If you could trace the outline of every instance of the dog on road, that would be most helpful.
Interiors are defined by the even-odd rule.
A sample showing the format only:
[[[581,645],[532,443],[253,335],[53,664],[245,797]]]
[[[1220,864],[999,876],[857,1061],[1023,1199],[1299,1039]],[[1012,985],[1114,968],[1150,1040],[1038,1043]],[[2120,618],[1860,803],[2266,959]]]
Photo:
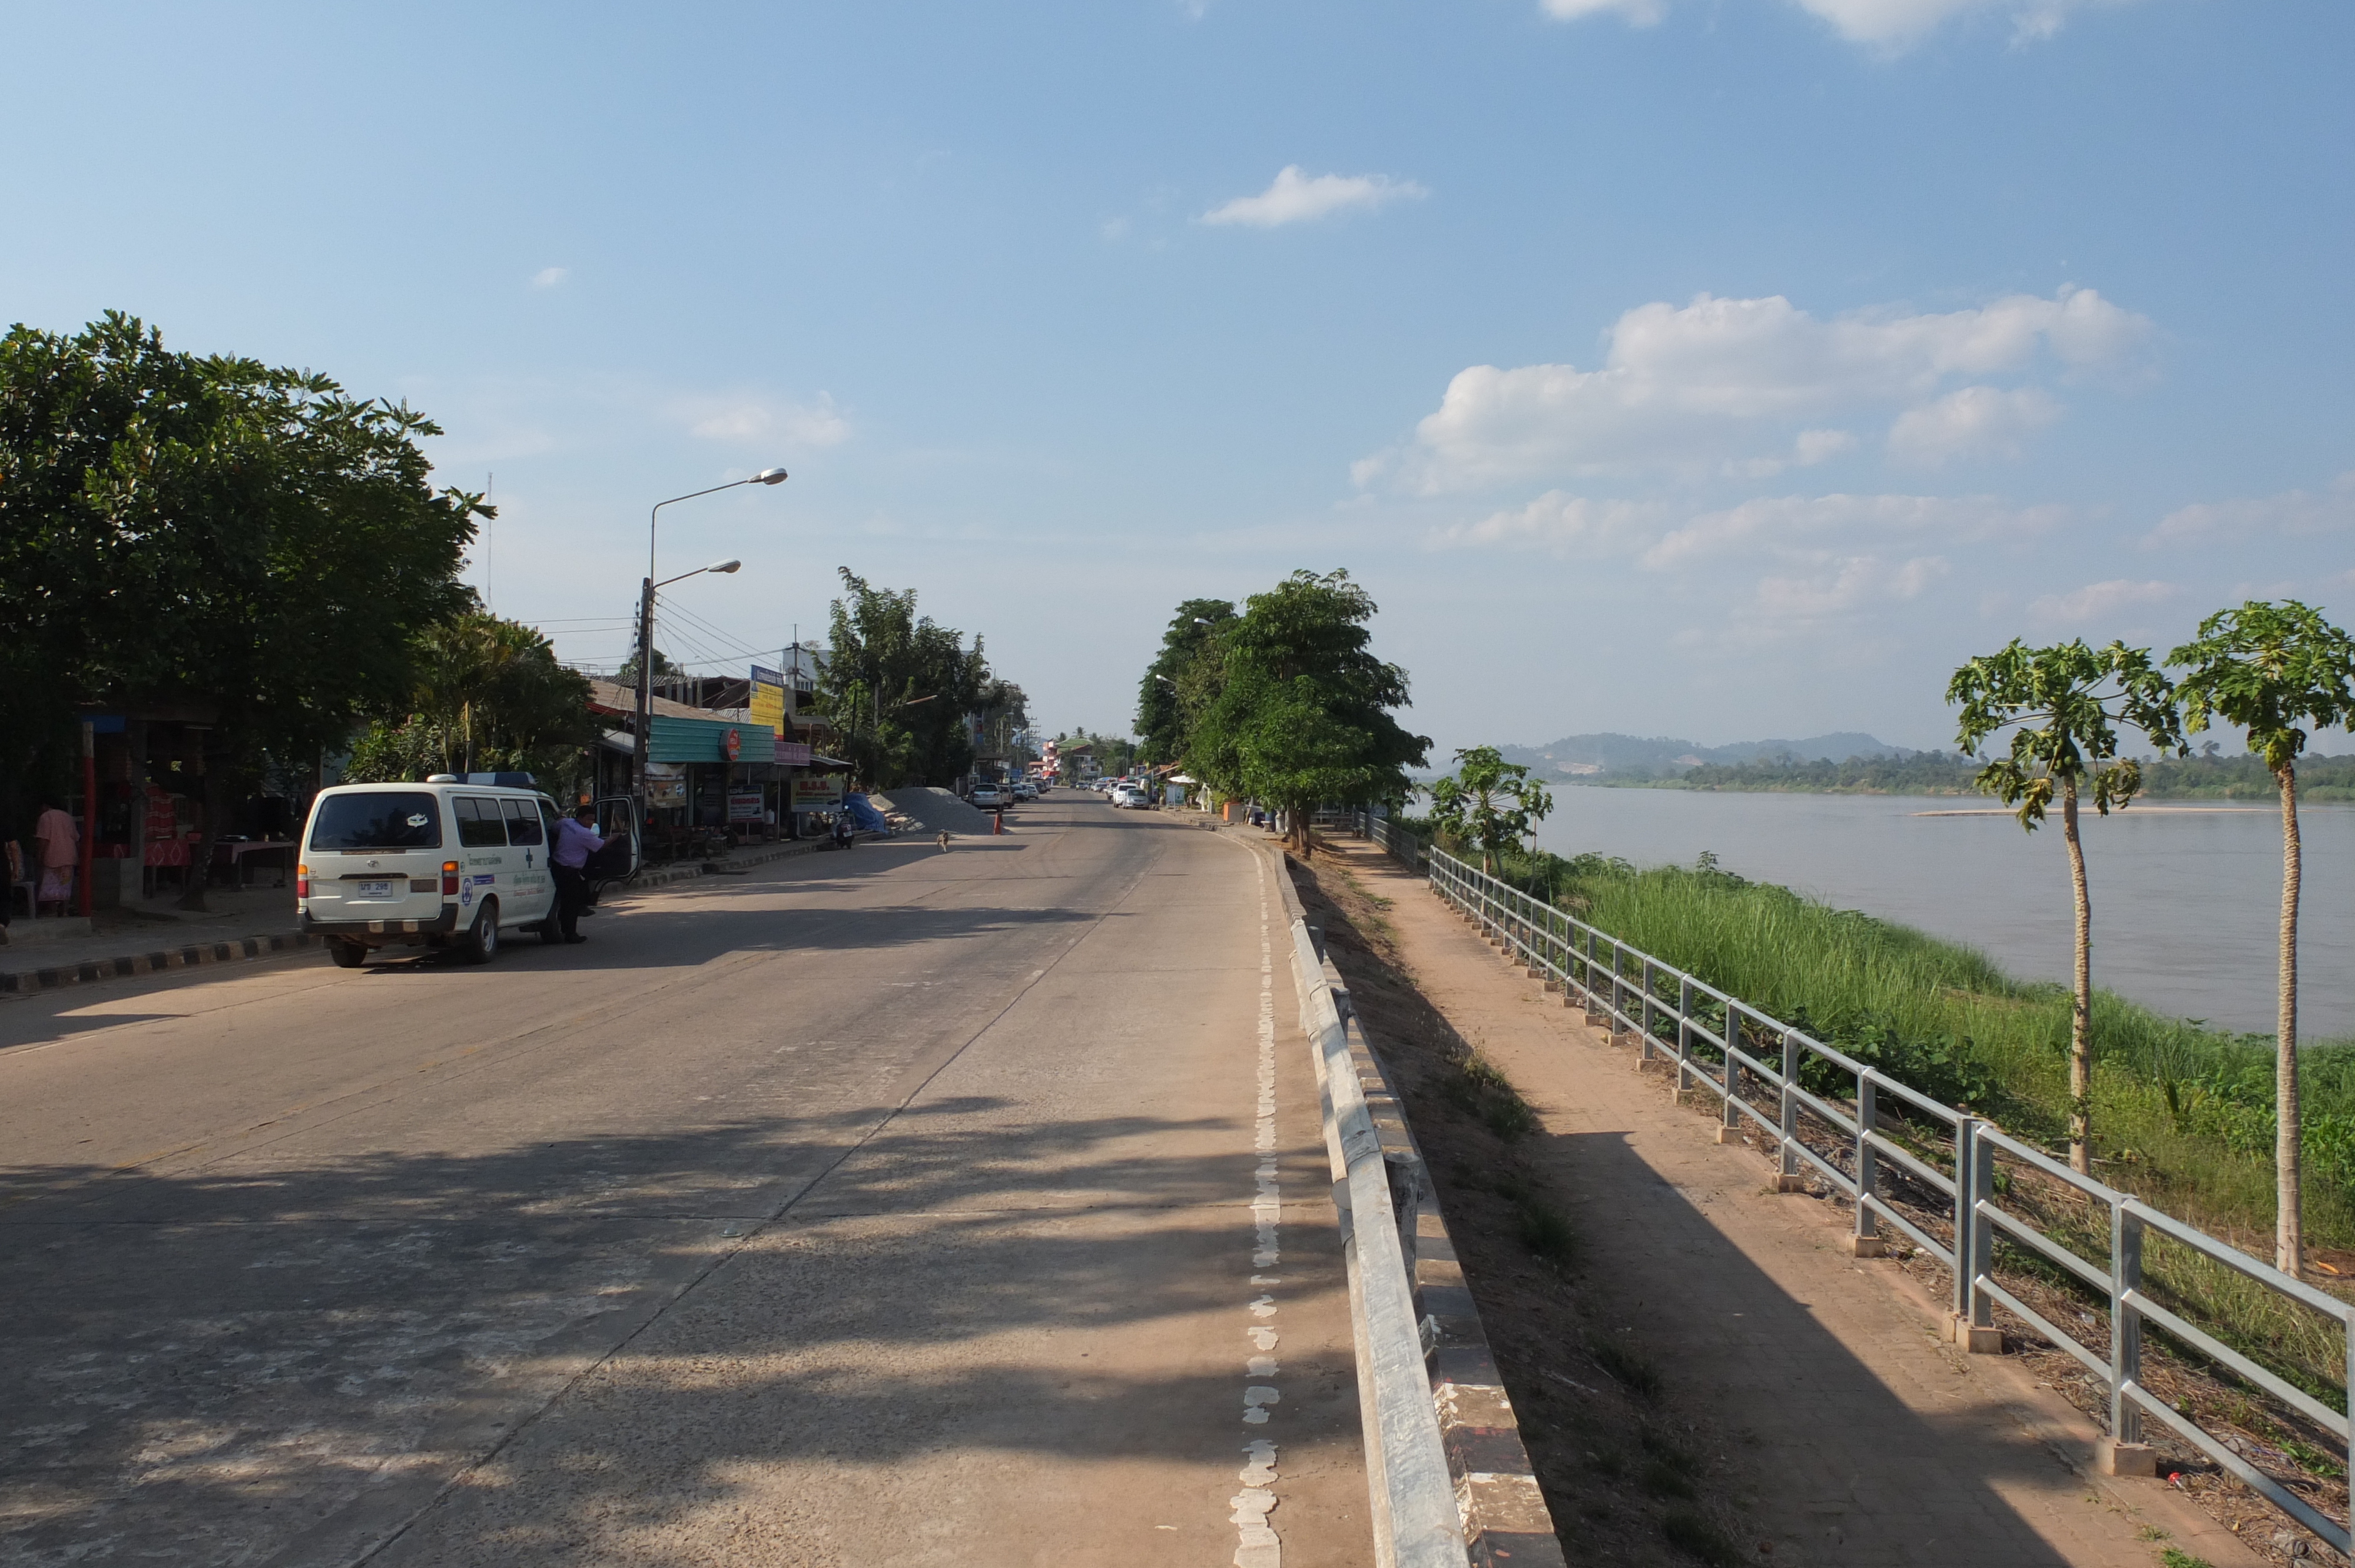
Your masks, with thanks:
[[[951,835],[948,831],[944,830],[938,834],[937,841],[938,848],[943,852],[947,852],[951,846]]]

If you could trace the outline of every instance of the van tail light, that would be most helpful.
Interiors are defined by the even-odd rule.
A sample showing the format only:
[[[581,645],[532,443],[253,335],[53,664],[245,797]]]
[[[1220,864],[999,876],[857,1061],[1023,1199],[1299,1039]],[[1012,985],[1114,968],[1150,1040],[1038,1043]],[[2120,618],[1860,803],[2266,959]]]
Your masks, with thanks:
[[[442,871],[441,891],[444,897],[455,897],[459,891],[459,863],[453,861],[442,863]]]
[[[308,898],[311,895],[309,868],[304,864],[298,864],[296,868],[296,890],[298,900]]]

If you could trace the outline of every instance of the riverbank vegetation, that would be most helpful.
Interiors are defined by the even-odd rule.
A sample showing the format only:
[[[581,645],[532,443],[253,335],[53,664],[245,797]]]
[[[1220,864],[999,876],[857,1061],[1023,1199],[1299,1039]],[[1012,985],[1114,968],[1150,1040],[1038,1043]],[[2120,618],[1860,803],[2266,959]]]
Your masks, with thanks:
[[[2051,1148],[2066,1145],[2072,994],[2066,986],[2015,980],[1974,948],[1719,870],[1705,857],[1698,867],[1639,869],[1622,860],[1517,851],[1500,857],[1502,878],[1945,1102],[1967,1106]],[[2197,1021],[2169,1018],[2099,989],[2093,998],[2093,1163],[2095,1175],[2218,1234],[2255,1237],[2274,1230],[2275,1130],[2273,1037],[2210,1029]],[[2328,1250],[2355,1250],[2355,1041],[2312,1044],[2300,1054],[2308,1242]],[[1399,825],[1428,840],[1434,825],[1404,818]]]
[[[1853,757],[1842,762],[1782,757],[1736,764],[1703,764],[1669,778],[1627,778],[1602,775],[1555,781],[1575,785],[1670,789],[1732,792],[1791,792],[1944,796],[1973,794],[1981,760],[1954,753],[1919,752],[1893,758]],[[2141,797],[2147,800],[2274,802],[2279,786],[2262,758],[2243,754],[2144,760]],[[2317,755],[2299,760],[2299,795],[2307,802],[2355,802],[2355,756]]]

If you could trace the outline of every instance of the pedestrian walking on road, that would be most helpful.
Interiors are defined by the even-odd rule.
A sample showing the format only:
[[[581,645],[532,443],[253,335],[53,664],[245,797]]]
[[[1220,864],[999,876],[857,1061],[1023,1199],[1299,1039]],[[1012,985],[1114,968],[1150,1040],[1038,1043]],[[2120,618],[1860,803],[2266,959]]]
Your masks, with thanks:
[[[75,820],[52,799],[37,818],[34,836],[39,845],[41,868],[37,895],[38,905],[55,904],[59,916],[68,913],[79,855],[80,835]]]
[[[588,939],[577,930],[577,923],[589,900],[585,867],[590,856],[605,848],[605,842],[590,824],[594,815],[594,806],[584,803],[576,808],[573,817],[559,821],[556,841],[550,851],[550,867],[557,883],[558,901],[556,917],[565,942],[581,943]]]

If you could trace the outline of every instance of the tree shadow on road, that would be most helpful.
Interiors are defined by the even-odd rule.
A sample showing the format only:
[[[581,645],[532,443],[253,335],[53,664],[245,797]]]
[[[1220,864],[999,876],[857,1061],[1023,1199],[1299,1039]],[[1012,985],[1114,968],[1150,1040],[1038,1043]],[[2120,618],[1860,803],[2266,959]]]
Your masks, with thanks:
[[[479,1561],[558,1560],[586,1538],[710,1505],[780,1467],[884,1466],[950,1449],[1048,1456],[1071,1463],[1204,1457],[1203,1421],[1233,1431],[1244,1347],[1214,1368],[1060,1364],[1022,1348],[1048,1341],[1155,1343],[1203,1312],[1238,1315],[1246,1298],[1253,1156],[1223,1119],[1134,1116],[1015,1121],[1008,1104],[972,1097],[911,1108],[877,1128],[882,1107],[713,1124],[675,1133],[542,1141],[486,1154],[380,1153],[295,1167],[250,1156],[183,1174],[58,1165],[0,1171],[0,1561],[62,1561],[93,1550],[217,1561],[260,1560],[300,1535],[331,1555],[363,1546],[532,1422],[530,1434],[437,1507],[423,1562],[498,1540]],[[1346,1405],[1354,1376],[1348,1364],[1296,1371],[1327,1381]]]

